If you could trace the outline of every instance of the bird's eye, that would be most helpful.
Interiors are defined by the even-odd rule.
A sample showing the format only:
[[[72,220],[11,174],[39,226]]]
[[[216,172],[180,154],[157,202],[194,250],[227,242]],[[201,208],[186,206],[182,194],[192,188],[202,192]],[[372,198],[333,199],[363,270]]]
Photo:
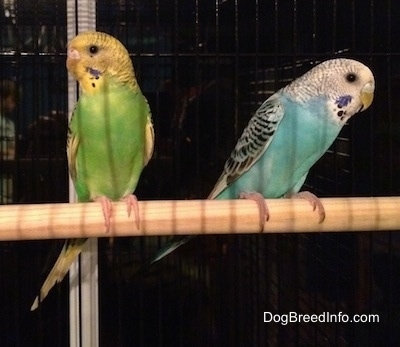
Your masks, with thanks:
[[[356,74],[352,73],[348,73],[346,76],[346,80],[351,83],[356,81],[357,78]]]
[[[91,54],[95,54],[97,53],[99,49],[98,46],[94,45],[93,45],[89,47],[89,51]]]

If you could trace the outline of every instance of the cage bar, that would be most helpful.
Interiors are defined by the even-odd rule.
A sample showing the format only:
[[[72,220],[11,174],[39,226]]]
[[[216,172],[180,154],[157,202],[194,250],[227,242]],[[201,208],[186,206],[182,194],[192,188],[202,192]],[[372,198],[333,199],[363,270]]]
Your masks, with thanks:
[[[99,319],[98,296],[98,256],[97,240],[93,239],[88,241],[85,249],[71,267],[69,272],[70,294],[70,347],[88,346],[99,347]],[[96,30],[96,2],[92,0],[76,1],[78,0],[66,0],[67,14],[67,37],[69,41],[79,33],[91,30]],[[78,95],[77,82],[69,75],[68,80],[68,115],[72,115]],[[69,181],[69,196],[70,202],[76,202],[76,195],[71,178]]]

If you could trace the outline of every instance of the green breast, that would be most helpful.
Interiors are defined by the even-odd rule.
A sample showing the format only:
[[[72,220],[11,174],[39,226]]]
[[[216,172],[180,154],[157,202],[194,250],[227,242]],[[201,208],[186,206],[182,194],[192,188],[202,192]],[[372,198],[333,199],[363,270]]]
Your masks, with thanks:
[[[88,201],[100,196],[106,196],[113,200],[117,200],[128,194],[132,193],[136,187],[139,177],[144,165],[145,129],[149,107],[145,97],[140,93],[134,93],[129,88],[111,85],[107,88],[92,95],[82,95],[79,100],[70,126],[71,130],[80,139],[76,155],[76,174],[75,186],[79,201]]]

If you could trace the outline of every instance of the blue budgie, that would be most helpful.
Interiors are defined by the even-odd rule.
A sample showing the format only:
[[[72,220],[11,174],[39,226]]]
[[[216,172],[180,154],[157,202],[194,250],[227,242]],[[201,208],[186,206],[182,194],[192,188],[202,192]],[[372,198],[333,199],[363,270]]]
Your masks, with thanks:
[[[374,77],[370,69],[360,62],[349,59],[333,59],[321,63],[268,98],[253,115],[226,163],[223,172],[210,194],[208,199],[225,199],[244,198],[256,200],[260,213],[260,227],[263,231],[264,222],[268,220],[269,212],[264,199],[298,196],[307,199],[319,213],[321,223],[325,217],[324,208],[316,196],[309,192],[299,192],[311,168],[332,144],[345,124],[355,114],[365,110],[372,104],[375,86]],[[194,236],[184,236],[174,240],[158,253],[152,263],[161,259],[192,238]]]

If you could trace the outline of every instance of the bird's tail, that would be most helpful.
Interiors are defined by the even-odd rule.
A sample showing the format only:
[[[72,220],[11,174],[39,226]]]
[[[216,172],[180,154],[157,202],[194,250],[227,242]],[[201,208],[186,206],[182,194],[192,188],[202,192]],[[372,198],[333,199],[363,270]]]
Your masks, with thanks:
[[[159,261],[174,251],[181,246],[185,244],[197,235],[185,235],[183,236],[175,237],[169,242],[160,250],[158,252],[155,257],[151,260],[150,265],[151,265]]]
[[[84,244],[87,239],[73,239],[71,240],[67,240],[64,245],[57,260],[54,265],[43,284],[40,290],[39,294],[35,299],[31,307],[31,311],[35,310],[39,305],[46,297],[55,284],[61,282],[65,276],[68,272],[72,264],[77,258],[81,252]]]
[[[180,247],[185,244],[196,236],[197,235],[183,235],[185,236],[181,236],[175,237],[165,246],[160,250],[158,252],[148,265],[151,265],[159,261]],[[216,192],[215,187],[207,199],[213,199],[216,197],[215,192]]]

